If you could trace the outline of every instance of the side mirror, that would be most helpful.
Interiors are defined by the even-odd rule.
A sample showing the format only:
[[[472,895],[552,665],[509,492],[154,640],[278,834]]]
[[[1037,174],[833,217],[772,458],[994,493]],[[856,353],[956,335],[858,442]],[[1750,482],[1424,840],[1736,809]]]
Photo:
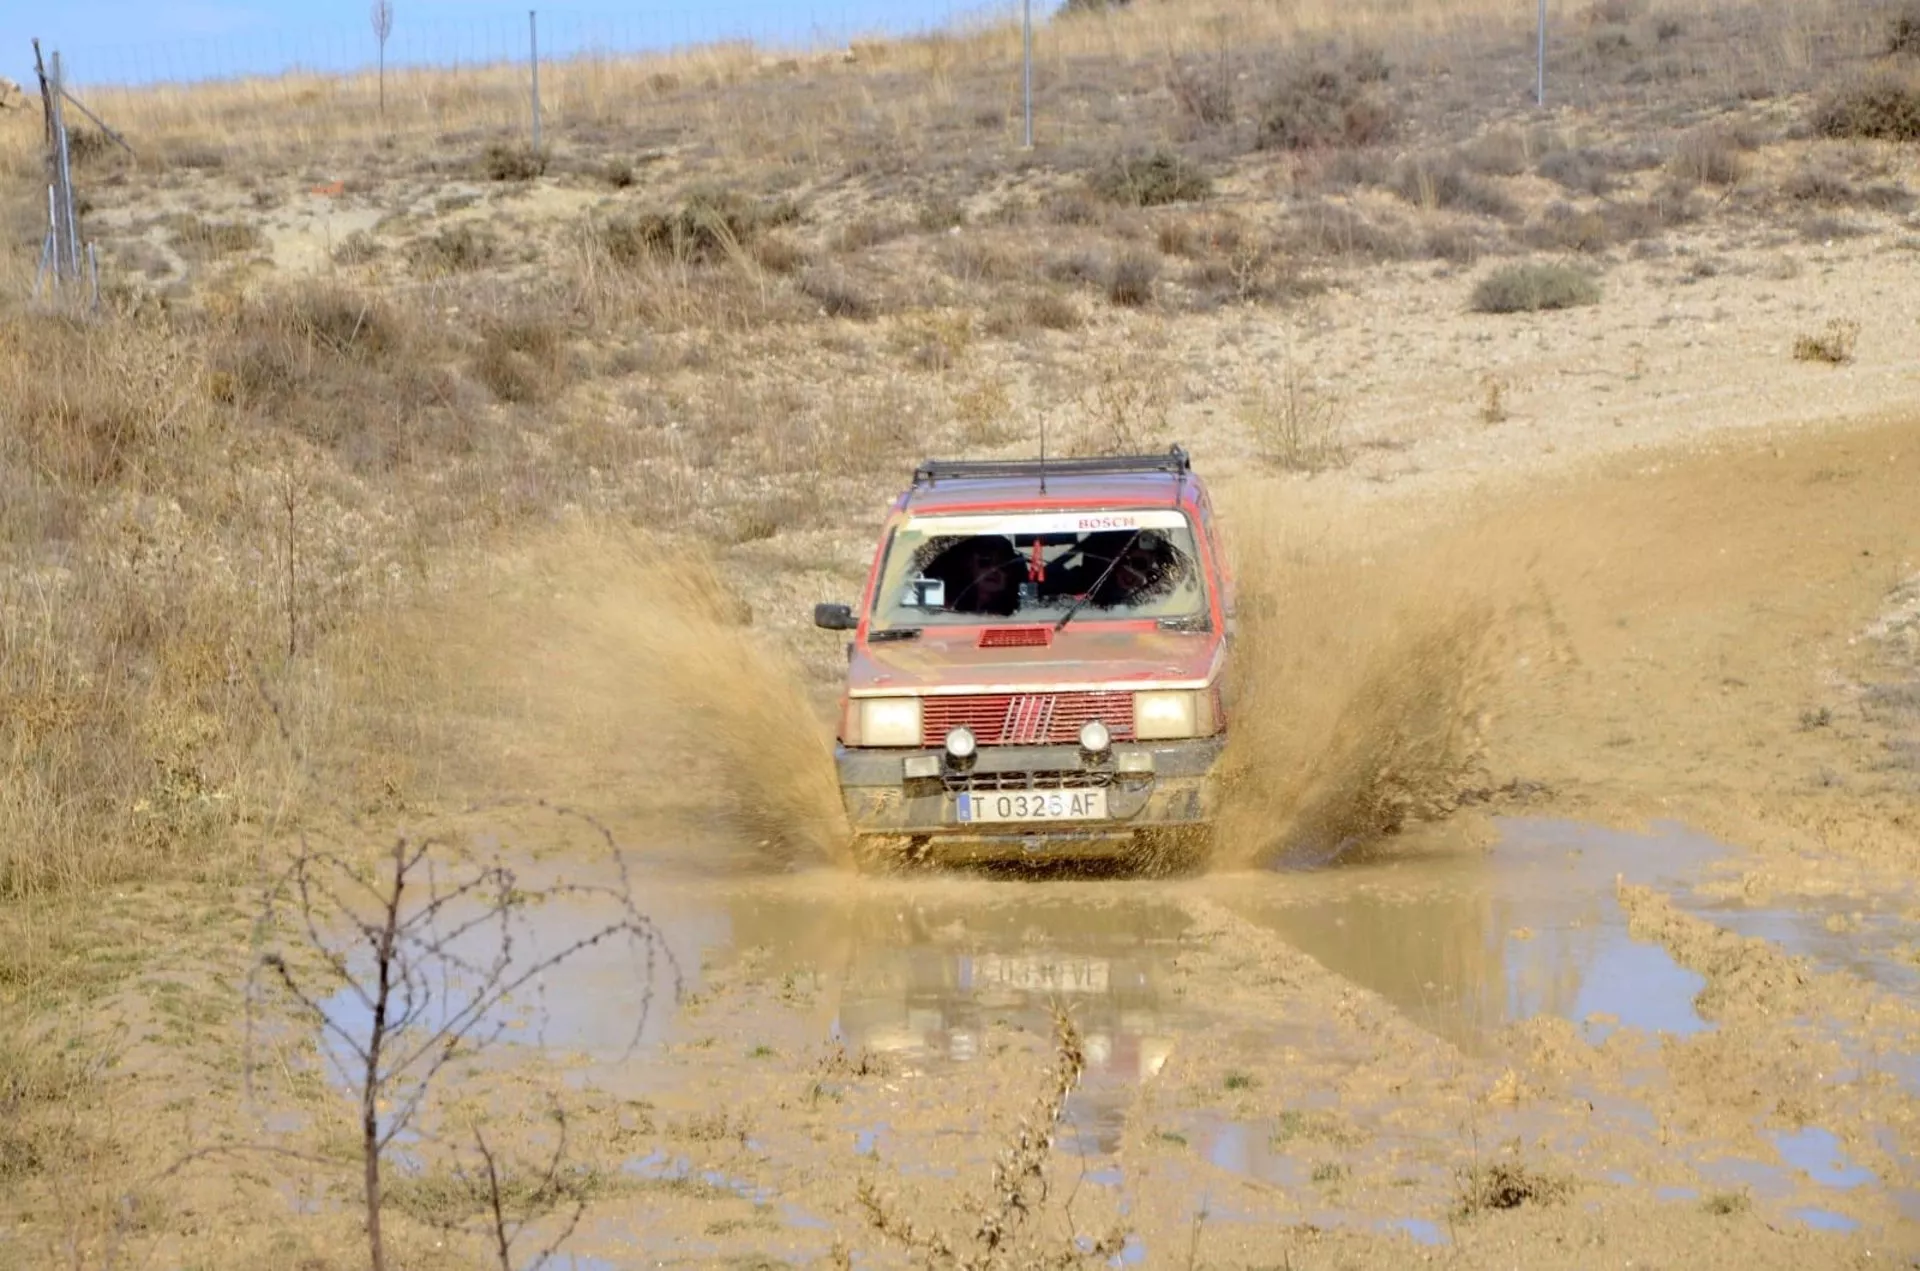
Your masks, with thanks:
[[[841,603],[819,603],[814,606],[814,623],[817,627],[828,630],[846,631],[857,629],[858,622],[849,605]]]

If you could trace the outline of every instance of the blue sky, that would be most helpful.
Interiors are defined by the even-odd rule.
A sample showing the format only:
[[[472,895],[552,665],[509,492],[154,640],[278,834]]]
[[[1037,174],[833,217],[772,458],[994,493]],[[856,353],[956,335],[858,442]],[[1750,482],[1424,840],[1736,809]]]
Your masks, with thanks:
[[[39,37],[45,50],[62,49],[73,85],[278,72],[294,65],[335,70],[372,62],[375,48],[368,18],[369,0],[44,0],[0,0],[0,73],[29,84],[32,66],[30,38]],[[676,3],[541,5],[535,0],[392,0],[395,17],[388,53],[390,63],[486,60],[525,55],[528,8],[540,11],[542,53],[562,54],[592,47],[626,51],[746,35],[768,44],[824,42],[865,30],[899,32],[943,24],[956,16],[1018,6],[1015,0],[681,0]],[[1053,7],[1051,0],[1035,0],[1035,16]]]

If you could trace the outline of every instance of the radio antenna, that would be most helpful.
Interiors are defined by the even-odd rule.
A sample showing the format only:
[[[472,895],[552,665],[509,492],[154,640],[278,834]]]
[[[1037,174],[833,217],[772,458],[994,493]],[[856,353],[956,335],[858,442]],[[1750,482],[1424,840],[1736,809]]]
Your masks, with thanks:
[[[1045,414],[1043,413],[1040,421],[1039,492],[1043,495],[1047,493],[1046,484],[1046,433]]]

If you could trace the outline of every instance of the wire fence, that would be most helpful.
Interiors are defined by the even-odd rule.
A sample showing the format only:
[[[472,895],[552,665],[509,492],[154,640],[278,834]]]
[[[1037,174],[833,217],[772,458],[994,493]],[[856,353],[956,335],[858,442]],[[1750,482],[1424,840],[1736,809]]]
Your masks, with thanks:
[[[71,137],[66,124],[66,109],[70,101],[65,81],[62,55],[55,51],[49,64],[39,61],[36,48],[36,73],[46,110],[44,115],[47,158],[47,227],[38,260],[33,287],[33,300],[70,308],[84,302],[97,307],[99,299],[98,261],[94,244],[84,238],[73,181]]]
[[[851,0],[839,8],[800,5],[716,6],[666,11],[537,9],[538,51],[543,61],[670,54],[716,44],[750,44],[769,53],[805,53],[845,47],[862,38],[897,38],[982,26],[1019,17],[1020,5],[945,5]],[[62,45],[75,88],[114,88],[307,74],[369,74],[381,63],[383,50],[370,21],[309,28],[280,28],[136,44]],[[447,18],[410,18],[401,0],[383,54],[388,71],[459,69],[528,62],[531,53],[529,11]],[[1036,18],[1054,5],[1035,4]]]

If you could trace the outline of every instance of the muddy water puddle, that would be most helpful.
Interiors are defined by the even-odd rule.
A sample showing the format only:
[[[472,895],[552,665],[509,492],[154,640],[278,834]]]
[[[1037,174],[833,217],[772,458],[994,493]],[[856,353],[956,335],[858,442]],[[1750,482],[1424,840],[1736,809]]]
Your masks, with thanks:
[[[1196,937],[1195,901],[1219,906],[1387,1002],[1431,1034],[1470,1055],[1499,1056],[1505,1026],[1547,1014],[1570,1020],[1591,1045],[1638,1037],[1656,1066],[1660,1037],[1686,1038],[1715,1028],[1693,1006],[1705,982],[1657,946],[1631,938],[1615,880],[1656,886],[1686,910],[1895,987],[1875,955],[1847,941],[1873,924],[1807,911],[1738,907],[1698,890],[1730,849],[1672,826],[1632,835],[1564,822],[1513,820],[1492,849],[1468,849],[1445,834],[1411,835],[1316,870],[1285,869],[1175,881],[1003,880],[951,876],[874,880],[823,871],[725,878],[661,867],[635,875],[641,906],[657,927],[658,947],[644,953],[618,941],[595,946],[532,981],[500,1014],[502,1063],[535,1047],[579,1083],[630,1097],[652,1096],[688,1079],[702,1045],[739,1049],[715,1062],[767,1056],[766,1069],[834,1047],[878,1058],[896,1085],[924,1090],[991,1056],[1009,1033],[1048,1039],[1059,1006],[1074,1018],[1087,1063],[1067,1103],[1055,1147],[1079,1160],[1083,1184],[1129,1198],[1136,1182],[1122,1148],[1139,1093],[1184,1046],[1227,1042],[1328,1056],[1343,1044],[1313,1018],[1237,1017],[1169,972]],[[1195,1109],[1158,1130],[1212,1169],[1294,1195],[1312,1196],[1330,1159],[1393,1173],[1426,1202],[1386,1218],[1324,1205],[1305,1211],[1314,1223],[1392,1230],[1419,1244],[1442,1243],[1448,1169],[1405,1166],[1419,1146],[1398,1142],[1377,1109],[1344,1109],[1364,1143],[1317,1143],[1312,1105],[1278,1118],[1237,1119],[1225,1111]],[[1773,1137],[1773,1161],[1700,1148],[1682,1150],[1693,1184],[1666,1187],[1674,1203],[1698,1204],[1703,1190],[1740,1190],[1809,1226],[1845,1231],[1858,1224],[1840,1206],[1805,1204],[1809,1193],[1875,1192],[1889,1182],[1849,1160],[1831,1133],[1814,1127]],[[630,1175],[654,1183],[694,1181],[748,1201],[785,1233],[813,1227],[802,1208],[754,1169],[722,1173],[665,1147],[627,1162]],[[953,1180],[965,1171],[911,1116],[899,1125],[881,1116],[837,1128],[843,1150],[902,1174]],[[571,901],[527,912],[517,957],[560,948],[608,915]],[[1660,1129],[1635,1098],[1592,1092],[1594,1125],[1649,1143]],[[750,1163],[807,1151],[790,1136],[743,1146]],[[1578,1158],[1580,1136],[1540,1127],[1535,1143]],[[334,1001],[347,1033],[364,1037],[365,1020],[350,994]],[[744,1013],[746,1033],[720,1026],[713,1013],[728,1001]]]
[[[1222,903],[1337,973],[1386,997],[1408,1016],[1466,1050],[1484,1053],[1502,1025],[1543,1015],[1559,1015],[1576,1023],[1590,1042],[1600,1043],[1620,1027],[1683,1037],[1711,1029],[1692,1004],[1706,982],[1657,946],[1632,939],[1615,893],[1616,879],[1683,892],[1729,849],[1675,828],[1643,837],[1564,822],[1517,820],[1504,823],[1502,840],[1485,851],[1462,850],[1441,836],[1404,840],[1354,854],[1335,868],[1280,873],[1269,885],[1221,897]]]
[[[1711,868],[1734,850],[1674,825],[1639,835],[1560,821],[1508,820],[1491,849],[1467,849],[1444,833],[1405,836],[1325,866],[1156,883],[1145,881],[868,880],[824,871],[726,880],[693,877],[676,867],[636,875],[637,897],[659,939],[647,950],[621,938],[590,947],[530,981],[502,1016],[503,1038],[608,1061],[699,1030],[673,1004],[746,972],[806,989],[826,1002],[811,1020],[819,1035],[769,1039],[789,1044],[834,1041],[926,1069],[977,1057],[989,1026],[1048,1034],[1056,1001],[1069,1005],[1082,1031],[1089,1074],[1127,1084],[1154,1076],[1184,1033],[1233,1025],[1163,991],[1161,971],[1194,923],[1185,899],[1218,903],[1348,980],[1383,996],[1411,1019],[1468,1052],[1487,1053],[1504,1025],[1546,1014],[1568,1018],[1596,1045],[1620,1029],[1682,1037],[1712,1030],[1693,1005],[1706,981],[1656,945],[1631,938],[1615,881],[1656,886],[1687,912],[1901,992],[1920,989],[1920,973],[1892,952],[1905,933],[1899,913],[1737,905],[1699,891]],[[614,916],[611,906],[590,900],[549,903],[520,914],[515,959],[537,960]],[[329,1004],[349,1034],[365,1035],[366,1006],[348,991]],[[482,930],[465,953],[490,956]]]

